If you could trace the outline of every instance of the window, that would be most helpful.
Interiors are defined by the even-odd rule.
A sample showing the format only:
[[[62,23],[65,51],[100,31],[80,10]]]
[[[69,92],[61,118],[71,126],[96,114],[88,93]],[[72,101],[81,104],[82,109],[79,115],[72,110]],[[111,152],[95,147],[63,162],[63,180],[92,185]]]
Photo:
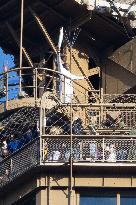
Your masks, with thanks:
[[[120,198],[120,205],[136,205],[136,196],[133,196],[129,195],[130,196],[126,195],[128,196],[123,195],[125,196],[121,195]]]
[[[123,190],[123,189],[119,191],[120,190],[110,189],[95,189],[91,191],[83,190],[82,191],[80,194],[80,205],[136,205],[136,190],[134,189],[130,190],[126,189]]]
[[[86,196],[81,196],[80,199],[80,205],[116,205],[116,195],[106,195],[108,196],[104,195],[102,195],[96,194],[98,195]]]

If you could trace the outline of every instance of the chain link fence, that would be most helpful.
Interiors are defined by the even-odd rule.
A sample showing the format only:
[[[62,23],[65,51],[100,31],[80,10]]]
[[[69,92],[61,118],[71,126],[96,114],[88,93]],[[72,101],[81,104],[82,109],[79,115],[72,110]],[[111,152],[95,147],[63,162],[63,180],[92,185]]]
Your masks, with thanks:
[[[16,177],[17,177],[23,174],[30,169],[37,166],[40,162],[40,141],[41,140],[37,139],[36,140],[30,143],[26,146],[19,150],[15,153],[0,163],[0,187],[2,187],[12,181],[16,179]]]

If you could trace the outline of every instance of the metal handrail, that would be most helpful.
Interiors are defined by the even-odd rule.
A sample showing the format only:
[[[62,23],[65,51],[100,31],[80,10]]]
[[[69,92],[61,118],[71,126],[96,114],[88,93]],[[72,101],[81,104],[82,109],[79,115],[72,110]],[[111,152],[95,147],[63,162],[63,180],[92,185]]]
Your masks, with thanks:
[[[29,143],[6,158],[0,162],[0,168],[1,166],[0,173],[0,188],[14,180],[18,177],[22,175],[29,170],[29,169],[39,165],[40,163],[40,157],[39,152],[40,142],[39,138],[37,138]],[[8,169],[8,174],[6,174],[6,172]]]
[[[124,165],[127,163],[131,164],[134,163],[136,167],[136,136],[133,138],[117,138],[104,136],[100,138],[99,136],[95,137],[93,136],[88,138],[84,138],[80,136],[80,137],[73,138],[72,144],[72,148],[73,162],[87,162],[89,167],[89,163],[93,162],[94,164],[98,163],[98,162],[102,164],[106,162],[107,163],[124,163]],[[41,157],[42,155],[42,160],[41,160],[43,164],[48,163],[46,162],[53,163],[65,162],[69,161],[70,153],[70,137],[68,138],[59,137],[51,138],[47,138],[49,137],[45,138],[42,138],[42,152]]]
[[[5,83],[5,91],[6,89],[5,97],[6,107],[8,110],[8,101],[10,100],[9,97],[9,92],[11,91],[10,95],[12,94],[13,90],[18,90],[18,93],[25,89],[31,92],[32,93],[31,97],[35,97],[34,98],[36,102],[38,98],[41,98],[41,96],[38,96],[38,89],[40,94],[41,91],[44,90],[44,86],[40,84],[38,86],[38,76],[40,77],[45,76],[45,73],[42,74],[38,72],[41,71],[48,72],[50,73],[46,73],[46,77],[52,78],[52,80],[56,81],[56,83],[60,81],[60,76],[64,76],[63,77],[61,80],[64,84],[65,87],[65,78],[71,79],[70,78],[62,74],[58,71],[52,70],[48,68],[36,68],[28,67],[24,67],[22,68],[15,68],[7,71],[0,74],[0,77],[4,76],[3,77],[3,79]],[[10,86],[10,82],[9,82],[13,77],[17,77],[8,75],[13,72],[19,72],[21,73],[21,77],[26,76],[31,76],[33,81],[31,85],[28,84],[24,85],[21,82],[19,78],[18,89],[16,86],[15,88]],[[85,99],[89,98],[88,97],[87,93],[89,90],[75,80],[70,80],[77,86],[79,87],[73,88],[77,91],[78,89],[78,94],[80,93]],[[50,91],[54,93],[56,88],[57,87],[53,87],[52,91],[51,89]],[[76,94],[72,95],[76,98],[78,98],[78,95],[74,95]],[[31,71],[28,73],[22,74],[26,71]],[[46,88],[46,91],[48,91],[48,88]],[[58,95],[57,93],[57,89],[56,91],[56,95]],[[19,96],[15,96],[16,99]],[[81,89],[85,90],[83,91],[83,93]],[[93,92],[97,92],[95,91],[90,91]],[[17,86],[17,84],[14,85]],[[55,83],[54,86],[56,86]],[[21,89],[20,87],[21,84]],[[64,92],[63,95],[65,94]],[[2,78],[1,79],[2,81]],[[4,103],[4,100],[3,101]]]

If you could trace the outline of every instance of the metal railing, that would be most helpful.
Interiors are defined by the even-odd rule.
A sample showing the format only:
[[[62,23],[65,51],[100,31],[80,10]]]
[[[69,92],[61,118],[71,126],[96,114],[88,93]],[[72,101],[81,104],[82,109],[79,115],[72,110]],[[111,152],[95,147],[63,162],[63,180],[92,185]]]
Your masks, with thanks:
[[[129,163],[131,167],[131,163],[136,163],[136,137],[132,136],[130,138],[125,136],[119,137],[121,136],[112,136],[112,138],[105,136],[93,136],[95,137],[90,136],[89,138],[85,136],[79,137],[80,136],[77,137],[73,136],[72,147],[72,154],[73,162],[91,162],[96,163],[100,162],[103,163],[107,162],[112,163]],[[42,142],[41,157],[41,161],[43,164],[49,162],[68,162],[70,159],[70,137],[68,138],[62,136],[60,137],[55,136],[57,137],[44,138],[43,136]]]
[[[41,136],[41,143],[39,138],[38,138],[22,148],[15,153],[6,158],[0,162],[0,188],[17,179],[17,177],[21,176],[31,169],[40,165],[47,165],[61,163],[66,163],[70,164],[71,148],[71,141],[70,136],[63,136],[59,137],[57,136],[51,137]],[[109,164],[116,163],[117,167],[120,162],[124,166],[131,166],[132,164],[136,166],[136,136],[103,136],[72,136],[72,162],[79,163],[88,163],[88,167],[90,163],[99,163],[99,166],[105,162],[107,167]]]
[[[99,103],[101,104],[91,104],[93,105],[85,104],[72,104],[70,105],[64,104],[52,107],[52,109],[48,109],[48,106],[41,108],[41,112],[40,116],[41,120],[41,128],[42,134],[51,135],[68,135],[72,134],[77,135],[92,135],[96,134],[98,135],[109,134],[113,135],[114,133],[123,134],[129,134],[134,130],[136,130],[136,108],[134,103],[130,104],[116,104],[116,105],[112,103],[107,104],[103,104]]]
[[[17,68],[9,70],[6,72],[0,74],[0,91],[1,97],[0,101],[2,102],[6,102],[6,106],[8,109],[8,101],[15,98],[23,98],[34,97],[35,101],[39,98],[41,98],[44,92],[48,92],[52,93],[57,96],[60,100],[62,102],[68,102],[72,100],[72,102],[77,103],[87,103],[89,99],[88,94],[88,92],[93,94],[90,98],[92,99],[97,93],[97,97],[98,101],[100,97],[99,93],[101,92],[97,90],[97,91],[89,89],[83,86],[79,81],[70,79],[64,75],[57,71],[46,68],[40,68],[24,67],[22,68]],[[66,93],[66,90],[70,89],[71,86],[74,94],[68,93]],[[21,73],[21,76],[18,76],[17,73]]]
[[[37,139],[25,146],[20,150],[19,150],[13,154],[6,158],[2,161],[0,163],[0,187],[2,187],[7,184],[14,180],[19,176],[20,176],[26,172],[30,169],[40,164],[40,141],[41,140]]]
[[[103,94],[103,102],[106,103],[112,102],[113,103],[136,103],[136,95],[134,94]]]

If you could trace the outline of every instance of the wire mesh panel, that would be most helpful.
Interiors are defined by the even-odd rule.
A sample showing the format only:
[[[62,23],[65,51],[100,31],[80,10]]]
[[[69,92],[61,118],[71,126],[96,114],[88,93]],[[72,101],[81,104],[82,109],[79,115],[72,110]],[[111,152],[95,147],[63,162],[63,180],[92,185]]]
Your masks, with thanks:
[[[19,109],[18,109],[12,113],[6,118],[1,121],[1,123],[3,126],[3,128],[0,133],[2,135],[7,137],[11,135],[11,134],[18,133],[18,135],[22,136],[25,133],[30,129],[36,125],[39,115],[38,108],[34,107],[23,107]]]
[[[123,108],[119,108],[113,109],[115,108],[109,109],[107,108],[104,110],[105,114],[105,119],[103,119],[102,124],[103,127],[104,125],[110,128],[110,127],[116,129],[116,130],[119,129],[128,129],[130,130],[135,128],[136,124],[136,109],[134,108],[128,109],[126,106],[125,108],[121,107]]]
[[[98,137],[92,138],[85,138],[81,137],[83,138],[73,138],[72,145],[72,155],[73,161],[78,162],[101,162],[101,163],[106,162],[121,162],[125,163],[129,162],[136,162],[136,139],[126,138],[103,138],[96,138]],[[57,138],[43,139],[42,142],[42,162],[44,163],[48,161],[49,162],[60,162],[64,161],[65,162],[69,161],[70,155],[70,139],[61,137],[61,138],[55,137]]]
[[[20,150],[9,158],[5,159],[0,165],[1,169],[0,170],[0,187],[1,187],[15,179],[16,177],[21,175],[31,168],[34,167],[40,163],[40,146],[39,139],[36,140],[25,147],[21,150]]]
[[[47,161],[51,162],[54,161],[54,162],[61,161],[69,161],[70,155],[70,139],[62,139],[55,137],[57,138],[50,138],[49,140],[49,138],[45,140],[43,138],[42,145],[42,162],[46,162]]]
[[[136,95],[134,94],[105,94],[104,93],[103,98],[104,103],[110,103],[108,102],[113,103],[136,103]]]

